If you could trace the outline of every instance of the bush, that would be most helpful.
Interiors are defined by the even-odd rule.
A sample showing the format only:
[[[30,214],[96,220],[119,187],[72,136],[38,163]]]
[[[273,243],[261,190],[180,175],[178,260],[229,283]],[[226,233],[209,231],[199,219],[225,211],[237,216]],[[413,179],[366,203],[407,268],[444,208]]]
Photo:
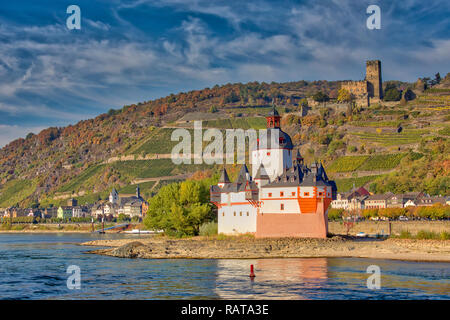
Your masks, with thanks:
[[[216,222],[206,222],[201,225],[199,229],[199,235],[204,236],[208,236],[217,235],[218,233],[218,223]]]
[[[160,189],[157,195],[150,199],[148,211],[144,220],[145,226],[149,229],[156,230],[154,229],[163,230],[167,235],[181,237],[198,235],[200,226],[213,218],[212,204],[209,201],[209,187],[211,184],[211,179],[205,179],[200,181],[189,180],[179,183],[173,183],[165,186]]]
[[[401,92],[395,88],[391,88],[385,92],[384,101],[399,101],[401,98]]]
[[[336,209],[330,208],[328,211],[328,220],[332,220],[330,221],[337,220],[341,220],[344,210],[342,209]]]
[[[314,101],[319,102],[325,102],[329,100],[329,99],[328,95],[320,91],[319,91],[313,95],[313,97]]]

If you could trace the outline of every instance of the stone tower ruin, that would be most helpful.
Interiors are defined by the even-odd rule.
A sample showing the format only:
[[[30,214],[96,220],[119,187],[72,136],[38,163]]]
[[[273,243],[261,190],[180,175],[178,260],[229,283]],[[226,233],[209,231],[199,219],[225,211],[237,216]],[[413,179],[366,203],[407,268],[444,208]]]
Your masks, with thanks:
[[[381,71],[381,60],[370,60],[366,62],[366,79],[368,87],[368,94],[370,98],[381,99],[383,98],[382,82]]]

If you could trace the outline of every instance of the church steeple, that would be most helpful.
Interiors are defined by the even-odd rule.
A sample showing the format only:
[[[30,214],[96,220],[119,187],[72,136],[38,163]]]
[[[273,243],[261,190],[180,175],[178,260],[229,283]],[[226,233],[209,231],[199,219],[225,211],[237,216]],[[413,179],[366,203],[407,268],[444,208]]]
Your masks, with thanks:
[[[279,114],[274,105],[272,109],[266,117],[267,123],[267,128],[280,128],[280,120],[281,118]]]
[[[136,189],[136,197],[138,198],[142,197],[140,195],[140,189],[139,184]]]
[[[296,164],[300,165],[299,164],[303,165],[304,161],[304,159],[301,155],[299,149],[297,149],[296,160],[295,158]]]

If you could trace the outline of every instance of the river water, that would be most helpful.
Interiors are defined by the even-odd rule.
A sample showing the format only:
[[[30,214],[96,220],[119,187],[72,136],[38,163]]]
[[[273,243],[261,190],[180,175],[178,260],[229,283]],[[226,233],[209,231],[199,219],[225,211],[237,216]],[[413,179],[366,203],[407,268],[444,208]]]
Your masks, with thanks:
[[[450,299],[450,263],[434,262],[415,262],[354,258],[261,259],[217,260],[207,259],[203,260],[173,259],[162,260],[154,259],[125,259],[95,255],[85,253],[94,248],[81,246],[78,243],[103,238],[139,237],[132,235],[50,234],[4,234],[0,235],[0,299]],[[378,265],[381,270],[381,288],[373,290],[367,289],[366,280],[371,275],[365,272],[369,265]],[[80,266],[81,274],[81,289],[67,289],[67,280],[70,275],[66,271],[70,265]],[[255,268],[256,277],[252,282],[248,276],[251,263]]]

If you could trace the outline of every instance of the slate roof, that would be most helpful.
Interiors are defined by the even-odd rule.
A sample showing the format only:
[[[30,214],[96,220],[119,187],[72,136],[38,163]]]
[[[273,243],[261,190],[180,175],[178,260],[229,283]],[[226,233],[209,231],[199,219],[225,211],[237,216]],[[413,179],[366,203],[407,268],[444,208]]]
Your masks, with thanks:
[[[214,194],[234,192],[242,192],[246,190],[253,189],[257,189],[258,187],[254,181],[252,181],[250,176],[246,165],[244,164],[241,169],[237,178],[235,182],[230,183],[226,184],[221,188],[217,185],[212,186],[210,187],[211,197],[211,201],[217,200]]]
[[[293,149],[293,145],[290,136],[279,128],[266,128],[267,135],[260,133],[260,136],[258,145],[258,149]],[[272,136],[274,137],[274,141],[272,141]],[[278,142],[276,141],[278,137]]]
[[[230,183],[229,177],[225,168],[223,168],[221,176],[220,175],[219,183]]]
[[[255,179],[265,179],[269,180],[270,179],[269,176],[268,176],[263,164],[261,163],[254,178]]]
[[[268,116],[279,116],[279,114],[274,105],[272,109],[269,113]]]
[[[297,164],[290,168],[284,170],[283,174],[276,178],[270,183],[261,187],[263,188],[291,186],[331,186],[334,193],[337,189],[334,181],[329,180],[324,169],[322,165],[318,166],[317,164],[313,163],[309,169],[306,165]]]

